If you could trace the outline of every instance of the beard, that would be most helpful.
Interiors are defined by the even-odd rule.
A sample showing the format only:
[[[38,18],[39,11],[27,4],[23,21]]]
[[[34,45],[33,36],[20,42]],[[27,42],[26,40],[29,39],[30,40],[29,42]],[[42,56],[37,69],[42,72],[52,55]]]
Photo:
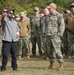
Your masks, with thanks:
[[[10,20],[13,19],[13,16],[8,16]]]

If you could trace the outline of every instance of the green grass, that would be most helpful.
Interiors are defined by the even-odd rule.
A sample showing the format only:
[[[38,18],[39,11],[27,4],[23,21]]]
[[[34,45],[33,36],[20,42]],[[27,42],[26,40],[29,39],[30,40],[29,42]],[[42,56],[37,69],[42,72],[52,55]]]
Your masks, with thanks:
[[[48,59],[47,61],[44,61],[39,58],[33,58],[29,60],[26,59],[18,60],[18,71],[13,71],[11,67],[11,61],[8,61],[7,68],[8,69],[4,72],[0,72],[0,75],[74,75],[74,59],[69,59],[65,60],[64,64],[65,68],[63,71],[59,71],[58,69],[59,65],[56,61],[55,64],[56,69],[54,70],[52,70],[48,69],[49,63]],[[1,64],[1,59],[0,61],[0,66]]]

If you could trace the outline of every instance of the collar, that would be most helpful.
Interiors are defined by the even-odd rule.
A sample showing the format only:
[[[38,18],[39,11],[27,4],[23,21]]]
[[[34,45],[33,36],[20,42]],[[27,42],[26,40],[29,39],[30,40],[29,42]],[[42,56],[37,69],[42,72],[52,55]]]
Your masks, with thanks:
[[[14,19],[13,18],[9,19],[9,17],[6,17],[7,20],[13,21]]]
[[[37,17],[40,17],[40,14],[36,15],[33,16]]]
[[[50,15],[55,15],[53,16],[57,15],[58,12],[57,11],[54,13]]]

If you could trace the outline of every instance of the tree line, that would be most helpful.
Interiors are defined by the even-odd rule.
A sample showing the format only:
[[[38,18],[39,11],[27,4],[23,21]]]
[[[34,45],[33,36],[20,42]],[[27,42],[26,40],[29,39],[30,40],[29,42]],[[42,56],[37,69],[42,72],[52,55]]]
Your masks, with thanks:
[[[32,14],[33,13],[33,9],[36,5],[37,6],[40,8],[43,6],[47,6],[48,5],[52,2],[55,2],[53,3],[57,4],[58,8],[59,11],[63,11],[64,10],[69,9],[71,3],[74,2],[74,0],[0,0],[0,15],[1,13],[1,12],[4,7],[8,7],[14,9],[16,13],[18,13],[25,9],[26,10],[28,11],[28,15]]]

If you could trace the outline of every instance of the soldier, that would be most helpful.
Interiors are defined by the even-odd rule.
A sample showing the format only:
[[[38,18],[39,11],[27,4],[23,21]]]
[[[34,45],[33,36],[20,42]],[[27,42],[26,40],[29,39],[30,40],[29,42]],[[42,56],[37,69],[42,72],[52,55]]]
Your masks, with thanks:
[[[1,35],[2,35],[2,31],[1,20],[2,16],[0,15],[0,57],[1,55],[1,51],[2,43],[2,39],[1,41],[2,36]]]
[[[20,60],[22,55],[24,58],[25,54],[29,60],[30,58],[30,48],[29,37],[31,29],[30,27],[30,23],[27,17],[25,16],[27,13],[28,12],[24,11],[20,13],[20,19],[18,23],[20,30],[20,38],[18,43],[19,47],[18,45],[19,52],[19,56]]]
[[[68,38],[67,34],[67,30],[66,27],[64,33],[62,37],[63,47],[62,53],[63,53],[64,58],[68,58],[69,55],[68,50],[68,43],[67,36]],[[69,11],[71,10],[65,10],[63,14],[64,18],[65,19],[66,19],[66,15],[67,15],[72,12]]]
[[[74,3],[72,3],[70,7],[71,13],[70,13],[67,15],[66,16],[65,21],[67,33],[67,37],[68,49],[68,55],[72,57],[70,58],[74,58]]]
[[[36,42],[37,42],[39,50],[39,54],[42,55],[41,46],[40,33],[40,18],[39,9],[40,8],[36,7],[34,9],[34,16],[33,14],[30,18],[31,30],[31,35],[32,47],[32,53],[34,57],[36,54]]]
[[[64,61],[63,60],[62,52],[61,52],[61,39],[60,38],[62,36],[65,28],[65,24],[64,23],[63,15],[57,12],[56,10],[57,7],[56,4],[52,3],[48,7],[50,12],[50,15],[49,15],[49,23],[47,23],[47,25],[46,25],[46,36],[48,37],[46,38],[47,46],[49,46],[48,54],[49,53],[49,60],[50,60],[50,64],[49,67],[50,69],[55,69],[55,67],[54,67],[54,60],[56,58],[58,59],[58,63],[60,64],[60,67],[59,70],[63,70],[64,69],[63,63]],[[48,21],[48,19],[46,21]],[[49,51],[50,50],[50,51]]]
[[[42,18],[41,16],[40,23],[40,28],[41,32],[40,30],[41,34],[41,48],[43,52],[43,59],[45,59],[46,61],[47,55],[46,42],[45,27],[46,25],[46,18],[49,17],[49,11],[47,7],[43,7],[43,12],[44,16]]]
[[[20,14],[16,14],[14,17],[14,19],[18,22],[20,18],[19,15]]]

